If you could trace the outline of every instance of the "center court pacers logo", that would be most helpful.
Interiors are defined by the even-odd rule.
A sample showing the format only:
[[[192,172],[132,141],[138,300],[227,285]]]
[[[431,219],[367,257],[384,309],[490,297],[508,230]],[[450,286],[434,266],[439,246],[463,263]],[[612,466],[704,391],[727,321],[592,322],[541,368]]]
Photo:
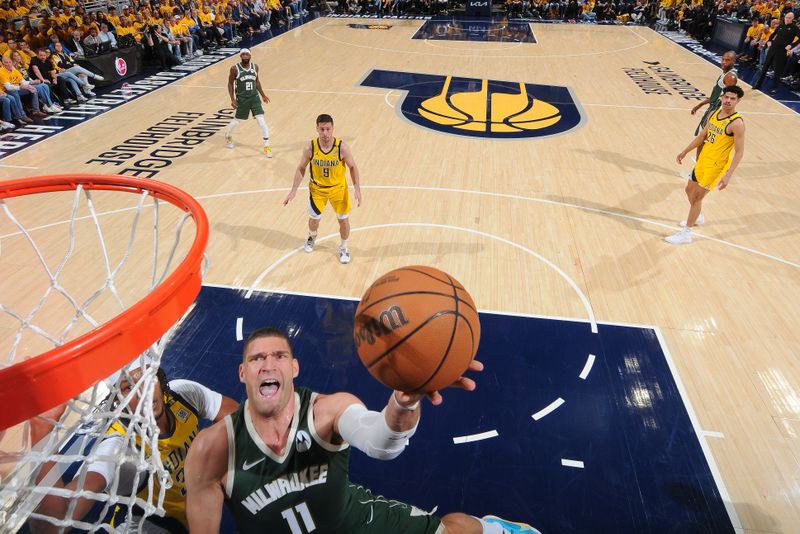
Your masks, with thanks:
[[[515,82],[380,70],[371,71],[361,83],[362,86],[408,91],[399,109],[405,118],[420,126],[441,132],[464,136],[488,138],[529,138],[550,136],[564,133],[579,126],[583,120],[582,111],[570,89],[566,87]]]

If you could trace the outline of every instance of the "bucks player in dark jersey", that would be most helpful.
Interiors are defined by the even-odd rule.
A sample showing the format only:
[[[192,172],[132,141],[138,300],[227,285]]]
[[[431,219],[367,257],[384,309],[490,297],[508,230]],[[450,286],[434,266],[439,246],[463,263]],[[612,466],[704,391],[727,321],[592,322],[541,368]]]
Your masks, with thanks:
[[[348,481],[348,464],[350,445],[377,459],[389,460],[400,454],[415,431],[420,417],[420,401],[423,395],[393,391],[383,412],[368,411],[361,401],[350,393],[318,394],[304,388],[295,388],[293,382],[299,373],[299,363],[293,354],[287,335],[279,330],[265,327],[252,333],[245,344],[239,375],[246,388],[247,400],[237,411],[199,434],[189,452],[186,465],[187,511],[192,534],[219,533],[222,503],[227,501],[240,533],[301,534],[356,533],[403,534],[501,534],[505,532],[538,533],[532,527],[490,516],[480,519],[461,513],[453,513],[440,518],[409,505],[375,496],[369,490]],[[452,385],[469,390],[476,388],[473,380],[462,376]],[[427,395],[434,405],[441,403],[442,397],[437,392]],[[480,371],[483,365],[474,360],[469,370]]]
[[[240,63],[232,66],[229,73],[228,90],[231,100],[231,106],[236,110],[234,119],[230,122],[225,133],[225,140],[227,148],[233,148],[233,131],[238,125],[240,120],[247,120],[251,112],[261,129],[264,146],[263,151],[268,158],[272,157],[269,139],[269,129],[264,118],[264,111],[259,96],[264,103],[269,103],[269,99],[263,90],[260,83],[258,66],[251,62],[251,53],[249,49],[244,48],[240,50]]]
[[[695,135],[698,135],[705,127],[711,115],[720,109],[722,90],[728,86],[736,85],[738,78],[736,71],[734,69],[736,62],[736,55],[735,51],[728,51],[723,54],[720,66],[722,71],[715,83],[710,96],[700,102],[691,110],[691,114],[695,115],[703,106],[708,105],[708,107],[696,129]]]

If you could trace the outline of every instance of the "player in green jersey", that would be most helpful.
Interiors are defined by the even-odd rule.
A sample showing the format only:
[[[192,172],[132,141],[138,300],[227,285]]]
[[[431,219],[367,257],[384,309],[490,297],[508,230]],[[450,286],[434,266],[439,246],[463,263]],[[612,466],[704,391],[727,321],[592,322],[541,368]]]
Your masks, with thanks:
[[[240,533],[303,534],[367,534],[457,534],[539,533],[532,527],[490,516],[479,519],[463,513],[451,513],[440,518],[413,506],[373,495],[370,491],[349,481],[347,477],[350,445],[377,459],[390,460],[400,454],[415,431],[420,417],[420,402],[424,394],[392,392],[382,412],[369,411],[357,397],[345,392],[323,395],[293,385],[300,368],[285,333],[270,327],[254,331],[245,343],[239,377],[246,387],[247,401],[232,415],[198,434],[187,458],[186,469],[187,509],[191,533],[219,533],[223,501],[228,504]],[[475,381],[461,376],[453,385],[470,391],[475,389]],[[433,405],[442,403],[441,394],[435,392],[427,395]],[[481,371],[484,365],[473,360],[470,371]]]
[[[264,146],[264,152],[268,158],[272,157],[269,139],[269,129],[264,118],[264,111],[259,96],[264,103],[269,103],[270,100],[264,92],[260,83],[258,66],[251,62],[251,53],[249,49],[244,48],[240,50],[240,62],[230,68],[228,83],[228,90],[231,100],[231,106],[236,110],[234,119],[229,123],[225,133],[225,140],[227,148],[234,148],[232,135],[240,120],[247,120],[251,112],[261,129]]]

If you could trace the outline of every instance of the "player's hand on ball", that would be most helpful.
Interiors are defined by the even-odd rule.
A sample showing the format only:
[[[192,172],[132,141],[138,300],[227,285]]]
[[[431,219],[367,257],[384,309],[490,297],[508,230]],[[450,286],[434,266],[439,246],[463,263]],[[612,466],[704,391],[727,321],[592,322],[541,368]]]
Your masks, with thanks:
[[[439,391],[434,391],[426,394],[414,393],[408,393],[397,391],[396,398],[398,402],[405,406],[410,406],[422,398],[427,397],[431,404],[438,406],[444,401]],[[465,376],[461,376],[448,387],[453,387],[463,389],[468,391],[472,391],[476,389],[476,382],[470,378]],[[474,359],[469,363],[468,371],[480,372],[484,369],[484,365],[479,361]]]

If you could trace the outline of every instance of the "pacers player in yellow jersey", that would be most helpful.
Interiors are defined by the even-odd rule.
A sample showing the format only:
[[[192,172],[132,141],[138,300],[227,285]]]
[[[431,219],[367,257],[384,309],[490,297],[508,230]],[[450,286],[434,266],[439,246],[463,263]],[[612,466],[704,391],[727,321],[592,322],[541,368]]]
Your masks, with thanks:
[[[330,203],[338,218],[341,241],[338,251],[340,263],[346,264],[351,261],[347,243],[350,232],[349,214],[351,207],[346,178],[345,164],[350,170],[350,175],[354,188],[354,196],[358,207],[361,203],[360,177],[358,169],[348,146],[340,139],[333,136],[333,118],[326,114],[320,114],[316,120],[318,136],[306,146],[295,174],[292,188],[283,202],[284,207],[295,197],[298,188],[305,174],[306,167],[310,164],[309,197],[308,211],[309,215],[308,227],[309,231],[304,250],[310,253],[313,249],[322,213],[327,203]]]
[[[239,403],[196,382],[185,380],[168,380],[163,370],[159,368],[153,392],[153,411],[159,431],[158,447],[162,462],[169,472],[172,484],[166,489],[164,501],[165,517],[149,516],[144,531],[150,534],[162,532],[176,534],[188,532],[185,497],[184,468],[187,451],[200,429],[199,423],[202,418],[216,423],[237,409]],[[122,435],[127,432],[127,422],[117,421],[111,427],[94,452],[95,459],[82,466],[73,464],[57,464],[61,477],[54,486],[75,490],[80,482],[84,491],[99,493],[111,491],[114,487],[116,477],[121,476],[112,462],[105,459],[119,455],[123,444]],[[128,402],[132,414],[139,402],[139,393],[134,386],[142,377],[141,362],[134,362],[125,376],[119,378],[119,394],[112,402]],[[40,515],[63,520],[69,511],[70,500],[49,493],[41,502],[36,511]],[[77,501],[68,520],[87,520],[86,516],[98,513],[98,501],[90,497],[78,499],[72,498]],[[44,519],[30,521],[28,526],[33,534],[60,532],[59,528]],[[32,427],[31,440],[36,444],[49,430],[48,426]],[[64,409],[63,405],[48,413],[48,419],[59,419]],[[110,521],[118,526],[125,519],[116,514]],[[80,438],[67,446],[81,448],[85,445]],[[139,488],[139,495],[146,500],[148,487]],[[158,493],[159,489],[156,481],[154,492]],[[60,453],[70,454],[72,449]],[[95,522],[93,517],[86,522]]]
[[[704,218],[701,211],[703,198],[718,185],[720,190],[724,189],[729,183],[744,154],[745,128],[743,118],[736,110],[736,106],[745,93],[739,86],[726,86],[722,91],[721,108],[712,114],[701,133],[682,151],[677,155],[676,160],[679,165],[689,152],[702,144],[703,147],[685,190],[690,204],[690,209],[686,220],[679,223],[684,229],[664,239],[671,244],[687,244],[692,242],[691,227],[703,224]]]

